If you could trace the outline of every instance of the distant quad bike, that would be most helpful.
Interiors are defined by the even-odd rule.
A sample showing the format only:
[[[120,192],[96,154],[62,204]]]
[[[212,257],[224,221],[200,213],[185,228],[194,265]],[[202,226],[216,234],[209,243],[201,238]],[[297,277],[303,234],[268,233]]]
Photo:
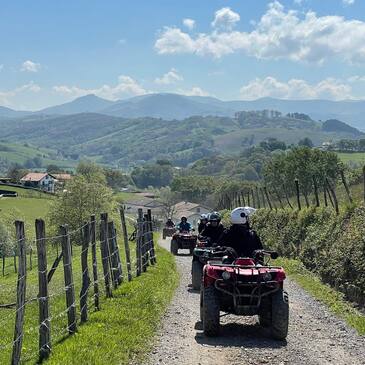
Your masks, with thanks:
[[[255,252],[254,258],[238,258],[229,260],[226,256],[222,261],[209,261],[203,271],[203,285],[201,289],[200,306],[200,314],[203,325],[204,334],[208,336],[218,336],[220,329],[220,311],[237,315],[249,316],[258,315],[261,326],[269,328],[273,339],[283,340],[288,336],[289,302],[287,292],[283,290],[283,283],[286,277],[283,267],[269,266],[269,258],[277,258],[277,252],[261,250]]]
[[[177,255],[179,249],[188,249],[190,250],[190,254],[192,254],[197,242],[197,235],[192,232],[184,231],[180,232],[176,232],[172,237],[170,246],[170,250],[172,254]]]
[[[176,232],[176,228],[175,227],[171,227],[165,226],[163,229],[162,236],[163,234],[163,239],[166,239],[166,237],[172,237],[175,232]]]
[[[193,257],[191,273],[192,275],[192,287],[195,291],[200,289],[203,275],[203,269],[205,264],[209,261],[213,260],[217,261],[222,259],[226,254],[227,256],[227,251],[225,247],[210,247],[208,241],[200,240],[197,241],[197,246],[193,252]]]

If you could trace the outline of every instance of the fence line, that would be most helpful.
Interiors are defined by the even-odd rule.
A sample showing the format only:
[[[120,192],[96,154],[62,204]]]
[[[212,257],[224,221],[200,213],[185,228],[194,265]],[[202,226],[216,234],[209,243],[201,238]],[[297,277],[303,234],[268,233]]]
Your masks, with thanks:
[[[18,288],[16,307],[0,319],[0,323],[7,323],[13,315],[16,319],[16,326],[14,332],[13,340],[0,345],[0,351],[12,349],[12,364],[17,365],[23,360],[37,358],[41,361],[51,355],[52,343],[56,337],[73,334],[77,331],[78,321],[87,322],[90,309],[93,305],[95,310],[100,310],[100,284],[108,282],[113,284],[109,289],[105,286],[106,297],[112,296],[112,292],[122,284],[124,279],[121,256],[117,239],[118,235],[113,221],[108,221],[108,215],[103,213],[98,221],[94,215],[81,226],[74,230],[70,231],[66,225],[60,226],[60,233],[50,238],[45,233],[45,223],[41,220],[37,220],[35,225],[36,231],[36,238],[31,242],[36,245],[38,262],[37,274],[38,278],[38,295],[25,299],[27,273],[26,269],[25,236],[20,234],[21,228],[17,228],[17,241],[19,249],[18,277],[15,282]],[[133,280],[132,268],[135,263],[136,275],[140,275],[156,262],[153,237],[151,216],[150,212],[142,216],[139,229],[137,227],[137,234],[139,241],[136,245],[136,259],[130,253],[125,211],[121,207],[120,212],[123,242],[125,247],[128,281]],[[24,314],[26,306],[38,301],[39,320],[37,325],[33,325],[25,330]],[[23,338],[39,333],[38,355],[35,351],[21,355]],[[61,241],[62,253],[56,257],[55,263],[48,269],[47,263],[47,245],[56,241]],[[63,270],[64,281],[63,285],[53,288],[52,275],[57,270]],[[101,255],[104,272],[100,275],[98,270],[97,245],[102,249]],[[73,266],[75,255],[80,256],[81,260],[81,273],[78,267],[75,273]],[[66,299],[66,308],[60,309],[60,300],[64,294]],[[96,228],[100,225],[100,239],[96,239]],[[65,328],[60,321],[66,316],[67,324]],[[75,241],[82,244],[80,250],[76,250]],[[58,262],[63,259],[62,269],[57,269]],[[80,294],[76,295],[76,285],[81,287]],[[19,222],[20,227],[24,230],[24,222]],[[12,308],[0,307],[7,311]],[[50,300],[57,297],[57,301]],[[79,306],[76,302],[79,297]],[[83,238],[81,243],[78,238]],[[31,319],[30,324],[35,320]],[[90,262],[92,267],[90,272]]]

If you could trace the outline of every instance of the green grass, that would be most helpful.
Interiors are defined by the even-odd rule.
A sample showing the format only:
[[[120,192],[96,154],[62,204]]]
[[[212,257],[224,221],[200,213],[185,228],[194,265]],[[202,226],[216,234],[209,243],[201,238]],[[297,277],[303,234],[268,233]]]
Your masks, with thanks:
[[[364,164],[365,162],[365,152],[346,153],[342,153],[338,152],[337,154],[341,160],[342,162],[347,163],[349,162],[360,163]]]
[[[323,284],[317,276],[306,269],[300,261],[291,259],[281,258],[275,260],[275,264],[283,266],[288,275],[292,278],[305,290],[318,300],[328,306],[328,307],[332,312],[346,321],[351,327],[355,328],[360,335],[365,335],[365,315],[356,310],[350,303],[345,300],[343,294],[337,291],[325,284]]]
[[[87,324],[79,328],[77,335],[54,347],[54,354],[46,364],[129,364],[132,359],[139,364],[150,349],[153,342],[154,334],[160,319],[170,301],[178,282],[178,275],[176,271],[174,259],[169,253],[161,248],[157,248],[158,262],[157,267],[151,267],[142,276],[122,285],[114,294],[113,298],[104,303],[102,311],[93,314]]]
[[[132,358],[141,359],[146,355],[153,342],[153,336],[161,317],[173,294],[178,282],[178,277],[173,256],[165,250],[158,247],[156,251],[158,261],[156,266],[150,266],[147,272],[129,282],[124,282],[113,294],[113,298],[105,299],[104,281],[100,280],[100,299],[101,309],[98,313],[93,310],[92,286],[89,292],[89,320],[85,325],[79,325],[77,335],[69,336],[66,331],[67,319],[65,300],[62,262],[56,271],[49,286],[51,326],[52,354],[47,364],[128,364]],[[37,360],[38,334],[38,303],[34,301],[27,304],[25,314],[24,336],[22,354],[23,363],[30,364],[35,364]],[[11,347],[1,348],[12,342],[14,329],[15,309],[0,309],[0,323],[2,327],[2,332],[0,338],[0,364],[10,363]],[[15,302],[16,297],[15,292],[17,276],[14,272],[12,258],[7,258],[6,263],[5,277],[0,276],[0,304]],[[81,280],[80,247],[74,245],[73,252],[73,270],[78,318],[79,320],[79,294],[81,287]],[[27,298],[34,298],[38,292],[37,261],[33,254],[33,269],[28,271],[27,280]],[[48,268],[52,264],[56,256],[55,247],[48,247]],[[98,247],[98,276],[102,278],[102,266]],[[124,250],[119,236],[119,244],[122,256],[122,262],[125,263]],[[131,247],[132,263],[135,259],[135,247],[132,242]],[[89,254],[89,271],[91,268],[91,259]],[[126,276],[126,269],[124,264],[123,271]]]
[[[52,149],[36,147],[34,146],[16,143],[0,142],[0,157],[6,159],[12,163],[24,164],[28,159],[36,157],[41,157],[43,166],[46,166],[50,164],[54,164],[62,168],[68,169],[72,169],[76,166],[77,162],[72,160],[64,160],[55,158],[57,151]]]

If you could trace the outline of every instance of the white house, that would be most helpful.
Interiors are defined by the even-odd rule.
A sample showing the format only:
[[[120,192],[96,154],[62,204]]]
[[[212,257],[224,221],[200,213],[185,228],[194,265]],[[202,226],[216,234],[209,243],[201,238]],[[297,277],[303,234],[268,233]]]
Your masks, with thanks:
[[[56,180],[53,175],[46,173],[29,173],[23,177],[20,181],[24,186],[36,188],[49,192],[54,192],[55,182]]]
[[[180,221],[181,217],[185,216],[188,220],[189,222],[195,226],[197,225],[200,218],[201,214],[206,214],[212,211],[211,209],[207,207],[200,204],[183,201],[176,204],[175,205],[173,209],[173,219],[176,223]]]

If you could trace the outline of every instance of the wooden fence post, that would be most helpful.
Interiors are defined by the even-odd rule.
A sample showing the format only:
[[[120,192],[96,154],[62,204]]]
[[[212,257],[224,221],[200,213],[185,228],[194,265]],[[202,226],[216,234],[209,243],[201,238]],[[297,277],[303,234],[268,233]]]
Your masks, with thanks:
[[[248,206],[251,206],[250,196],[250,192],[248,190],[247,195],[247,200]]]
[[[23,337],[24,335],[23,330],[25,309],[26,289],[26,252],[25,241],[24,222],[20,221],[15,221],[16,233],[16,237],[18,245],[18,255],[19,259],[18,272],[17,291],[16,312],[15,325],[13,347],[11,365],[18,365],[20,361],[22,347]]]
[[[110,256],[108,244],[108,213],[101,213],[100,232],[100,243],[101,255],[103,271],[105,285],[106,297],[112,297],[111,281],[110,270],[110,262],[109,258]]]
[[[246,206],[246,202],[243,190],[241,193],[241,195],[243,206]]]
[[[96,310],[100,310],[99,295],[99,289],[98,276],[97,265],[96,244],[96,219],[95,215],[91,215],[90,234],[91,245],[92,257],[93,277],[94,297],[94,305]]]
[[[299,181],[298,179],[295,179],[296,192],[297,202],[298,210],[302,210],[301,209],[300,194]]]
[[[88,252],[90,240],[90,226],[89,222],[84,224],[83,233],[82,249],[81,256],[82,278],[82,285],[80,293],[80,301],[81,323],[87,322],[88,317],[88,306],[87,302],[88,296],[88,291],[90,284],[89,272],[88,265]]]
[[[271,210],[273,209],[272,205],[268,192],[266,185],[264,188],[264,191],[266,198],[267,201],[270,209]]]
[[[339,215],[339,209],[337,197],[335,191],[336,190],[332,187],[327,178],[326,177],[326,182],[331,195],[332,195],[333,199],[334,207],[337,215],[338,213]]]
[[[265,197],[264,193],[263,188],[260,188],[261,195],[262,197],[263,207],[266,208],[266,204]]]
[[[148,213],[144,214],[143,233],[144,241],[143,239],[144,244],[143,255],[143,266],[145,272],[148,266],[149,266],[150,252],[150,237],[149,230],[148,217]]]
[[[344,185],[348,198],[351,204],[353,203],[353,200],[347,183],[346,180],[344,173],[343,169],[342,171],[341,169],[340,173],[343,185]]]
[[[118,285],[119,267],[117,255],[117,250],[115,244],[115,232],[114,225],[113,221],[109,221],[111,222],[108,222],[108,242],[109,250],[111,257],[111,270],[113,285],[114,289],[117,289]]]
[[[140,276],[142,272],[142,255],[143,235],[143,212],[141,208],[139,208],[138,211],[137,227],[136,244],[136,249],[137,269],[137,273],[136,271],[137,276]]]
[[[280,205],[281,209],[284,209],[284,205],[283,204],[279,193],[276,187],[277,186],[274,186],[274,190],[275,194],[276,195]]]
[[[120,209],[121,227],[122,225],[123,236],[125,248],[126,259],[127,269],[128,281],[131,281],[132,279],[131,261],[130,256],[130,252],[128,236],[126,224],[125,215],[123,206],[121,206]]]
[[[255,189],[257,204],[257,205],[260,210],[261,206],[261,203],[259,193],[258,186],[256,186]]]
[[[119,247],[117,237],[117,231],[113,224],[114,238],[114,245],[116,249],[117,267],[117,280],[119,286],[123,281],[123,270]]]
[[[363,199],[365,203],[365,166],[363,166]]]
[[[40,361],[48,358],[51,351],[50,322],[49,317],[49,306],[48,289],[47,266],[47,255],[45,233],[45,224],[43,220],[37,219],[35,222],[37,254],[38,260],[38,272],[39,292],[38,296],[39,310],[39,357]]]
[[[327,192],[326,185],[325,181],[323,184],[323,188],[324,200],[325,207],[328,207]]]
[[[320,207],[320,203],[319,199],[318,190],[317,182],[314,174],[312,177],[314,189],[316,203],[316,207]]]
[[[150,238],[151,247],[150,256],[150,261],[152,265],[156,264],[156,260],[155,249],[153,232],[152,215],[151,209],[148,209],[147,212],[148,218],[148,222]]]
[[[290,201],[287,190],[285,186],[286,185],[283,185],[283,189],[287,203],[292,210],[293,208],[293,207]]]
[[[62,237],[62,251],[63,255],[64,275],[65,286],[66,296],[66,301],[68,320],[68,328],[69,334],[73,334],[77,331],[76,314],[75,291],[73,279],[72,264],[71,245],[70,238],[67,225],[60,226],[60,233]]]

